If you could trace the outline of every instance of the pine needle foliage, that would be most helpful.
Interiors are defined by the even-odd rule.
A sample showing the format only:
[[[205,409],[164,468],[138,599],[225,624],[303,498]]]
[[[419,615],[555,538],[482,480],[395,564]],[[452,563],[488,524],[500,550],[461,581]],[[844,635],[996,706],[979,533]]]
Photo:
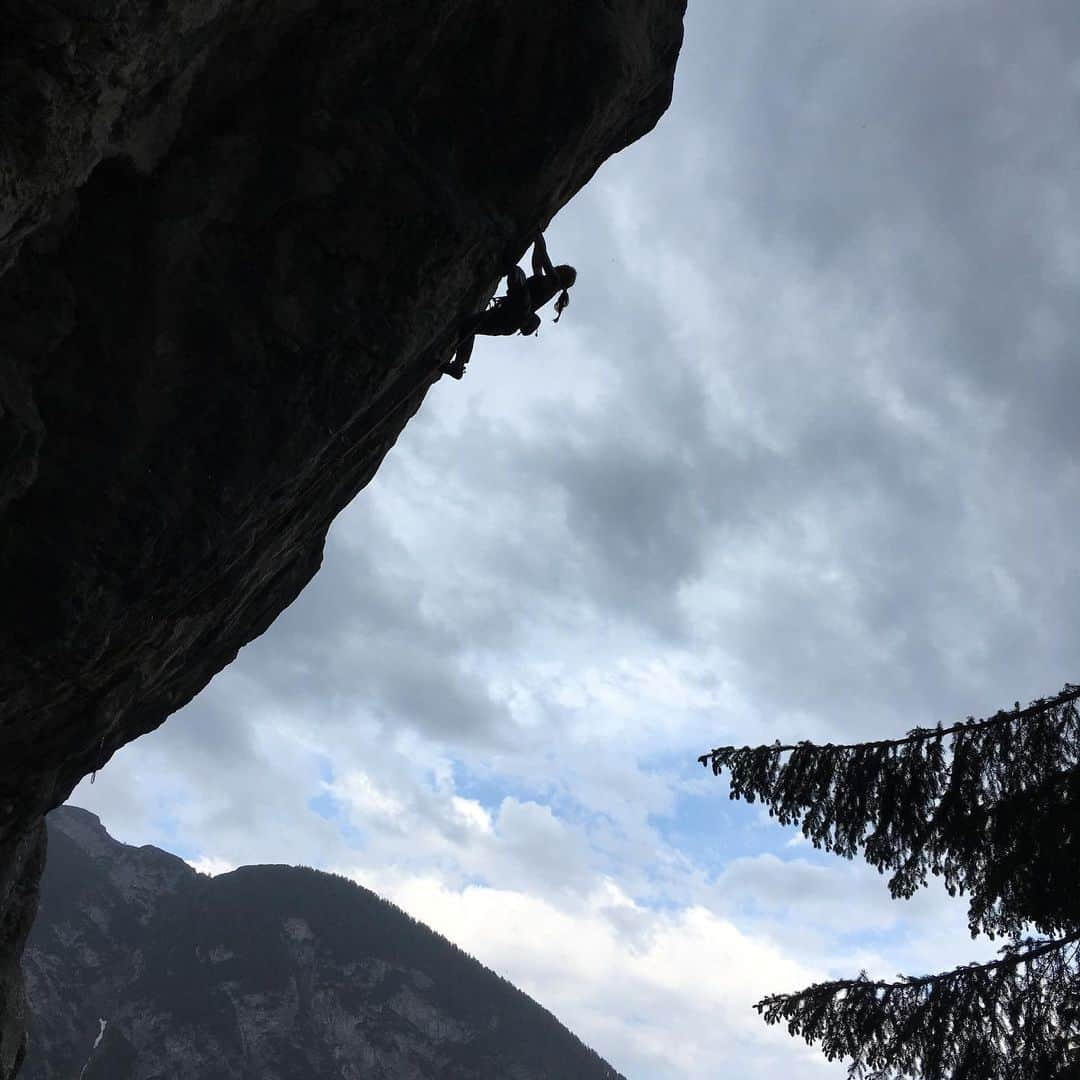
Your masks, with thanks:
[[[932,875],[941,877],[950,894],[967,894],[970,932],[1010,938],[997,961],[887,984],[860,978],[816,984],[800,992],[767,997],[755,1006],[769,1024],[786,1022],[790,1032],[820,1044],[829,1059],[851,1057],[850,1076],[872,1078],[914,1075],[934,1080],[1010,1080],[1080,1076],[1080,752],[1080,686],[1066,685],[1060,694],[980,720],[971,718],[947,728],[915,728],[902,738],[847,745],[798,744],[716,748],[698,759],[716,774],[729,770],[730,797],[763,802],[783,826],[798,825],[814,846],[852,859],[859,852],[888,878],[893,897],[911,897]]]
[[[876,1080],[899,1076],[916,1076],[931,1080],[1064,1080],[1077,1075],[1078,935],[1051,941],[1027,940],[1003,947],[1002,959],[986,964],[972,964],[937,975],[904,979],[895,983],[870,981],[867,977],[816,984],[795,994],[769,996],[754,1006],[770,1025],[786,1021],[790,1033],[820,1044],[828,1059],[853,1058],[848,1076]]]
[[[949,728],[914,728],[905,738],[846,745],[799,744],[717,748],[698,759],[718,776],[725,767],[730,773],[730,797],[764,802],[783,826],[798,825],[814,846],[850,858],[860,851],[880,872],[891,871],[889,887],[894,897],[910,897],[934,875],[942,876],[950,894],[970,894],[969,925],[972,933],[1015,935],[1031,922],[1046,934],[1067,933],[1080,924],[1080,838],[1077,834],[1080,787],[1080,686],[1067,685],[1061,694],[982,720],[969,719]]]

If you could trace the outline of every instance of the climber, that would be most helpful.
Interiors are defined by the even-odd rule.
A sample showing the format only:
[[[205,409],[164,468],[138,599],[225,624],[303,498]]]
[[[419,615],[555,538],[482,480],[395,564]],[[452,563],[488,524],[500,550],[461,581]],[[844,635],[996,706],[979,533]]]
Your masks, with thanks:
[[[532,273],[528,278],[516,264],[507,275],[507,294],[497,298],[486,311],[465,317],[461,323],[459,337],[454,358],[442,367],[442,371],[457,379],[461,378],[472,351],[476,335],[506,336],[516,334],[531,335],[537,333],[541,321],[536,312],[545,305],[561,290],[555,305],[556,323],[569,302],[569,289],[576,282],[576,269],[568,265],[553,266],[548,255],[545,242],[541,233],[534,242],[532,256]]]

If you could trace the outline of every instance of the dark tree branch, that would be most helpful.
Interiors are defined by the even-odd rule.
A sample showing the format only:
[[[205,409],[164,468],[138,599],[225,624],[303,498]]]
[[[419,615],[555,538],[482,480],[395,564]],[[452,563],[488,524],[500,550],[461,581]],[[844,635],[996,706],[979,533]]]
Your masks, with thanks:
[[[1078,1063],[1077,1046],[1080,1035],[1079,931],[1056,941],[1021,940],[1003,948],[1002,959],[957,968],[945,973],[893,982],[854,979],[817,984],[795,994],[769,996],[754,1006],[770,1025],[786,1021],[790,1034],[802,1036],[808,1043],[819,1042],[828,1059],[850,1058],[849,1076],[879,1078],[917,1075],[926,1080],[1021,1080],[1073,1076]]]
[[[942,877],[950,893],[968,893],[971,933],[1020,935],[1028,924],[1051,936],[1068,933],[1080,923],[1080,826],[1073,808],[1080,803],[1080,686],[1069,685],[1057,696],[980,721],[971,720],[945,729],[914,729],[906,738],[857,744],[817,746],[806,741],[793,746],[719,747],[701,759],[717,773],[729,769],[730,797],[764,801],[782,825],[798,825],[815,846],[850,858],[860,851],[880,872],[891,871],[889,886],[894,896],[910,897],[934,875]]]
[[[939,738],[963,731],[969,733],[995,724],[1020,721],[1077,700],[1080,696],[1080,685],[1067,684],[1063,691],[1052,699],[1040,699],[1023,709],[1016,702],[1012,711],[1001,710],[992,716],[979,720],[970,717],[947,728],[912,728],[905,737],[848,744],[816,744],[805,740],[795,744],[782,744],[778,741],[765,747],[771,753],[778,754],[808,747],[822,752],[899,747],[911,743],[933,738]],[[715,765],[716,757],[723,757],[735,748],[729,747],[719,747],[699,756],[697,760],[707,768],[712,761],[715,775],[721,770]],[[745,746],[737,749],[745,751],[760,749]]]

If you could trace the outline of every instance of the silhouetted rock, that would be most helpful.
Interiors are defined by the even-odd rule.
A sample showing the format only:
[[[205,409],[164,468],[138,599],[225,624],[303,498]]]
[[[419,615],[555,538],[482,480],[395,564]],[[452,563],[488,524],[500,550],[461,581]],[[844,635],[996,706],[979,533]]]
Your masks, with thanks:
[[[73,1080],[85,1066],[84,1080],[159,1077],[163,1080],[243,1080],[254,1075],[267,1080],[422,1080],[619,1080],[619,1074],[531,999],[397,908],[345,879],[302,868],[258,865],[209,879],[157,848],[124,846],[111,839],[93,814],[65,805],[49,815],[50,855],[42,882],[40,914],[27,943],[25,965],[31,1020],[24,1080]]]
[[[83,776],[187,702],[296,596],[318,567],[328,523],[370,479],[449,353],[457,317],[482,307],[508,258],[515,258],[605,159],[650,129],[669,103],[685,0],[190,0],[0,0],[0,310],[0,904],[0,1080],[9,1077],[18,1046],[14,970],[32,895],[28,836]]]

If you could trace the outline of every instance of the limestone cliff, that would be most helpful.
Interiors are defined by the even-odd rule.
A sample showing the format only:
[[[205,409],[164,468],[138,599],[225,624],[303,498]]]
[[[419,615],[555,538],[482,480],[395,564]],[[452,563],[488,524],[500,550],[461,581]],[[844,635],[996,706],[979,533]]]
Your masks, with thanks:
[[[317,569],[328,523],[371,478],[446,357],[457,315],[483,306],[507,258],[514,258],[608,156],[651,129],[668,104],[682,29],[682,0],[111,0],[0,0],[0,363],[0,1069],[0,1078],[11,1076],[19,1042],[18,948],[32,911],[43,815],[123,744],[152,729],[191,698],[292,600]]]
[[[236,1080],[257,1076],[262,1080],[489,1080],[621,1080],[617,1072],[531,999],[404,913],[353,883],[311,870],[280,866],[247,867],[211,880],[156,847],[135,848],[114,842],[93,814],[66,805],[49,816],[50,855],[42,883],[40,914],[26,947],[25,965],[31,1020],[23,1080],[89,1079]]]

